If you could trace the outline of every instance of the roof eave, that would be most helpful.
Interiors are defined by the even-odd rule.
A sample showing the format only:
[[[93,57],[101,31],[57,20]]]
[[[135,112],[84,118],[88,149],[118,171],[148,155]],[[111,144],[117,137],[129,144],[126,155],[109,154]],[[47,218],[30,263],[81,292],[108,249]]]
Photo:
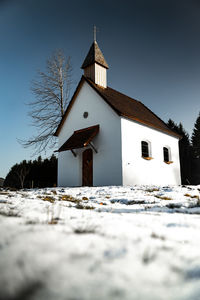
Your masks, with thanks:
[[[121,117],[129,119],[137,122],[141,124],[145,125],[149,127],[160,131],[168,134],[179,139],[182,139],[182,136],[178,134],[177,133],[170,130],[171,129],[167,130],[168,129],[164,130],[165,129],[158,127],[160,126],[156,126],[148,122],[146,122],[140,119],[129,116],[123,114],[119,114],[121,115]]]
[[[101,62],[95,61],[90,63],[89,63],[85,65],[83,65],[82,64],[81,69],[84,69],[94,64],[95,63],[107,69],[109,69],[109,68],[108,64],[107,66],[103,64],[99,63]]]
[[[59,152],[76,149],[87,147],[88,143],[89,145],[93,139],[99,132],[100,125],[98,124],[93,126],[92,126],[78,130],[74,131],[74,132],[64,143],[64,144],[56,151]],[[92,130],[92,131],[88,138],[86,137],[85,136],[85,140],[82,144],[78,144],[78,146],[75,140],[74,142],[74,138],[79,139],[79,143],[80,141],[80,135],[78,138],[77,135],[81,132],[83,133],[89,131],[87,130]],[[72,138],[73,139],[73,143],[71,140],[70,143],[74,146],[66,147],[69,142]]]
[[[80,90],[80,89],[85,81],[89,84],[89,86],[95,90],[100,97],[104,99],[104,100],[115,112],[118,116],[121,116],[137,122],[141,124],[145,125],[151,128],[156,129],[162,132],[166,133],[179,139],[183,138],[182,137],[182,136],[172,131],[169,127],[169,131],[168,129],[160,128],[160,127],[144,121],[138,118],[135,118],[131,116],[123,114],[108,102],[106,98],[96,87],[93,83],[91,83],[89,79],[84,76],[83,75],[75,91],[67,108],[63,117],[54,134],[54,136],[58,136],[67,117],[73,105]],[[149,109],[147,108],[153,114],[159,119],[167,126],[164,122]],[[146,106],[142,103],[142,105]]]

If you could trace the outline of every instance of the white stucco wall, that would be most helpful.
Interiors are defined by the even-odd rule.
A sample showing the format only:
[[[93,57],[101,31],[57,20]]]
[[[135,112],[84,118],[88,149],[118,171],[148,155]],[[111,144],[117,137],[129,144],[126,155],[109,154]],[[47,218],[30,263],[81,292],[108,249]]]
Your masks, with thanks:
[[[162,132],[160,132],[144,125],[139,124],[136,122],[126,119],[122,117],[121,120],[122,144],[122,155],[123,181],[123,185],[145,184],[149,185],[153,184],[166,185],[176,185],[181,184],[180,174],[179,151],[178,143],[178,139]],[[141,142],[142,140],[151,142],[151,156],[154,158],[151,160],[146,160],[141,157]],[[164,163],[163,158],[163,147],[170,147],[172,164],[168,164]]]
[[[99,124],[100,126],[100,130],[97,136],[93,140],[93,142],[98,151],[97,155],[93,150],[93,186],[108,185],[122,185],[122,171],[121,164],[122,166],[121,145],[121,122],[119,117],[101,97],[85,82],[84,83],[64,124],[59,135],[59,147],[72,135],[74,131],[91,126]],[[71,152],[72,151],[66,151],[59,153],[58,160],[58,186],[82,186],[82,152],[86,148],[74,151],[79,155],[75,158]],[[83,114],[86,110],[89,113],[88,118],[83,118]]]

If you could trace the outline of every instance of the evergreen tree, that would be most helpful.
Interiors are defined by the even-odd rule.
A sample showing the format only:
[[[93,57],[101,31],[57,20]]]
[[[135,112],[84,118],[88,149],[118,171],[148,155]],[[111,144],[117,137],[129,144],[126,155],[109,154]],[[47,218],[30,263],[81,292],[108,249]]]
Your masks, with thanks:
[[[199,112],[199,116],[198,116],[194,125],[194,127],[191,139],[193,150],[193,154],[194,158],[200,158],[200,114]]]
[[[37,160],[31,161],[25,161],[25,160],[18,164],[15,164],[8,173],[4,182],[4,187],[19,188],[50,187],[55,186],[57,181],[57,158],[53,154],[50,159],[42,160],[40,155]]]
[[[179,140],[179,150],[180,158],[181,176],[181,180],[182,184],[190,184],[192,183],[191,166],[191,147],[189,138],[189,134],[186,132],[181,123],[180,122],[178,126],[173,120],[169,119],[168,123],[167,124],[169,128],[170,128],[181,136],[183,137]]]
[[[178,125],[171,119],[169,119],[167,124],[169,128],[175,131],[176,133],[178,130]]]

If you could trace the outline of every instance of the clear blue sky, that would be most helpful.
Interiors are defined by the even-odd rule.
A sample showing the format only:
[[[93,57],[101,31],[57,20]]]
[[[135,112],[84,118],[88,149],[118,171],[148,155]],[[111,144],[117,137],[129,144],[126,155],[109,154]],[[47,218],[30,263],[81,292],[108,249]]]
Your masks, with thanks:
[[[28,108],[25,104],[33,99],[30,89],[30,82],[35,76],[38,69],[44,70],[46,60],[56,48],[62,48],[67,56],[72,56],[74,89],[82,74],[80,67],[87,53],[92,42],[92,33],[94,23],[98,28],[97,41],[109,65],[108,78],[108,85],[132,97],[140,100],[166,122],[170,118],[181,123],[190,134],[200,109],[200,0],[149,0],[115,1],[104,0],[100,1],[33,0],[0,0],[0,104],[0,177],[5,177],[12,165],[24,159],[32,159],[33,149],[25,149],[17,142],[17,138],[25,139],[34,134],[34,130],[30,125],[31,121],[27,115]],[[48,154],[53,153],[54,148]]]

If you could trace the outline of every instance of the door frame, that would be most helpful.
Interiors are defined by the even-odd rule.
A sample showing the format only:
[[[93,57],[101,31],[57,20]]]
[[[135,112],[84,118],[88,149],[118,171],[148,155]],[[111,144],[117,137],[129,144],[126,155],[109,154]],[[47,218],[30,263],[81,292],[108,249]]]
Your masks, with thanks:
[[[82,152],[82,186],[93,186],[93,152],[91,148],[88,148]]]

